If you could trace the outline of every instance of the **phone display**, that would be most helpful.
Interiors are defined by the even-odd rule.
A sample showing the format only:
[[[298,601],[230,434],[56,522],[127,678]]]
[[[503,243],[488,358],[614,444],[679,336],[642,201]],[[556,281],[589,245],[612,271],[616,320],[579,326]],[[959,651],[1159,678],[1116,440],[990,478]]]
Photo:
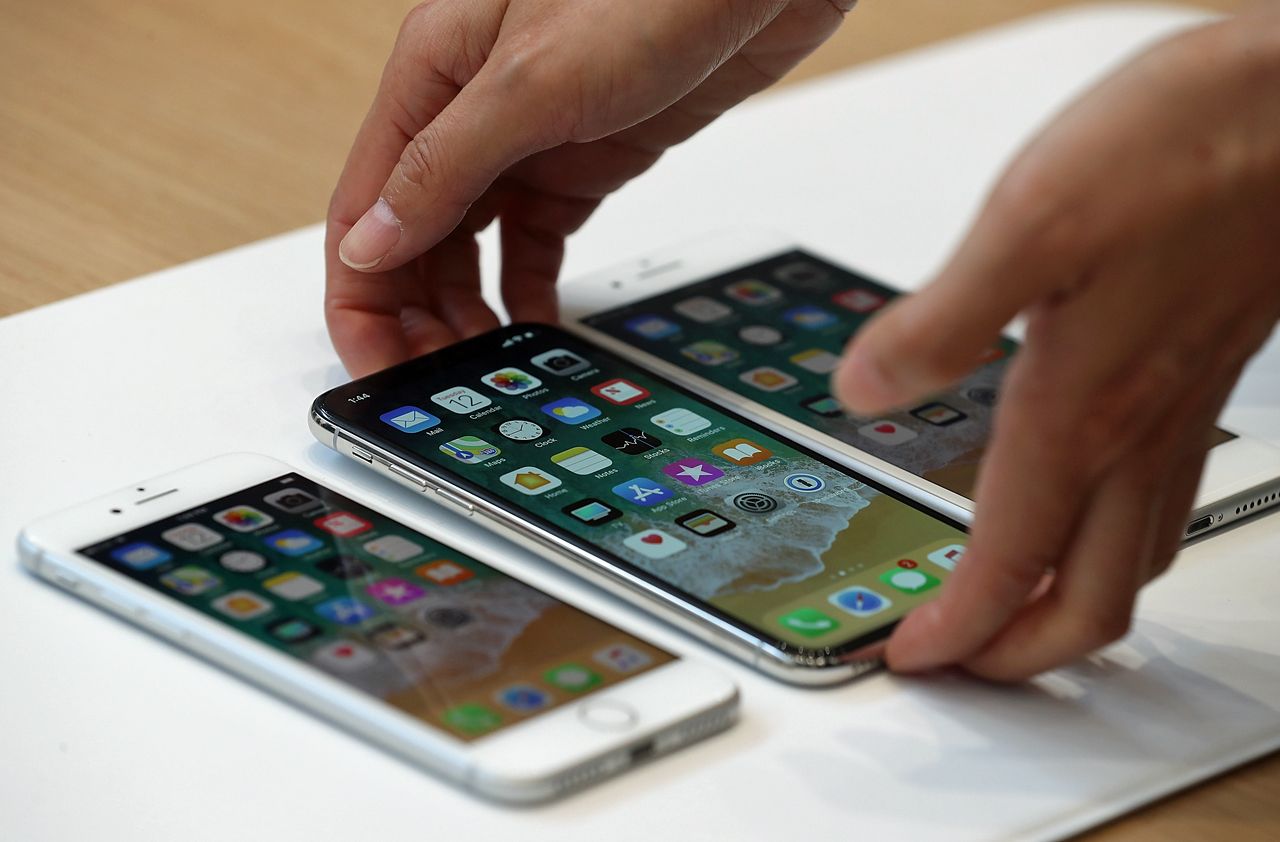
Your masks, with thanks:
[[[316,410],[343,429],[492,502],[505,511],[548,527],[571,542],[703,606],[719,618],[785,648],[832,652],[880,638],[898,617],[934,596],[962,555],[966,535],[956,524],[618,357],[554,327],[524,324],[487,334],[336,389],[318,398]]]
[[[524,584],[398,522],[296,474],[289,473],[78,550],[86,556],[255,639],[322,671],[466,742],[502,730],[673,660],[673,656]]]

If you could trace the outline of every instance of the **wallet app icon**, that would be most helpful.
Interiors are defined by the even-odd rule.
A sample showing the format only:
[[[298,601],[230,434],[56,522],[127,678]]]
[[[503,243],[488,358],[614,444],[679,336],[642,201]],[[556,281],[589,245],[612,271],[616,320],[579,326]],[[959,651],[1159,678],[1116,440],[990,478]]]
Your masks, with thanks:
[[[439,418],[415,406],[403,406],[379,416],[380,420],[403,433],[417,433],[435,427],[441,423]]]

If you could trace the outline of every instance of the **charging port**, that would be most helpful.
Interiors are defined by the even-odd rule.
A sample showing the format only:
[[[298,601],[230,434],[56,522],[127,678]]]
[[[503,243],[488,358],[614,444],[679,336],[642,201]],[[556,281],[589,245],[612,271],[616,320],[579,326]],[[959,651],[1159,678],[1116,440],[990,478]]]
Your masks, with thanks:
[[[656,746],[653,740],[649,740],[632,747],[629,752],[629,758],[632,765],[644,762],[652,757],[655,753]]]
[[[1197,519],[1189,523],[1186,530],[1186,536],[1190,537],[1195,534],[1202,531],[1212,525],[1213,521],[1212,515],[1208,515]]]

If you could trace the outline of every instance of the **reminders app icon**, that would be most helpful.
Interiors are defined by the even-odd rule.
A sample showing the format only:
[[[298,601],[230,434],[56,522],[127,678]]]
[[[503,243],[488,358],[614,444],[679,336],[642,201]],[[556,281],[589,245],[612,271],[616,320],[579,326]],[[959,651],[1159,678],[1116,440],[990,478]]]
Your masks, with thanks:
[[[441,423],[439,418],[415,406],[403,406],[379,416],[380,420],[403,433],[417,433],[435,427]]]

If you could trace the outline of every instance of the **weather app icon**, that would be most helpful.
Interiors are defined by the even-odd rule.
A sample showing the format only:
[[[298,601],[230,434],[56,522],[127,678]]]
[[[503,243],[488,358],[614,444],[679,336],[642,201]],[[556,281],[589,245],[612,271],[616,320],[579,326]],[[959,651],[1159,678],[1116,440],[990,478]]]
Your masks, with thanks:
[[[600,410],[576,398],[563,398],[540,406],[542,412],[561,422],[572,425],[577,425],[598,417],[602,414]]]

